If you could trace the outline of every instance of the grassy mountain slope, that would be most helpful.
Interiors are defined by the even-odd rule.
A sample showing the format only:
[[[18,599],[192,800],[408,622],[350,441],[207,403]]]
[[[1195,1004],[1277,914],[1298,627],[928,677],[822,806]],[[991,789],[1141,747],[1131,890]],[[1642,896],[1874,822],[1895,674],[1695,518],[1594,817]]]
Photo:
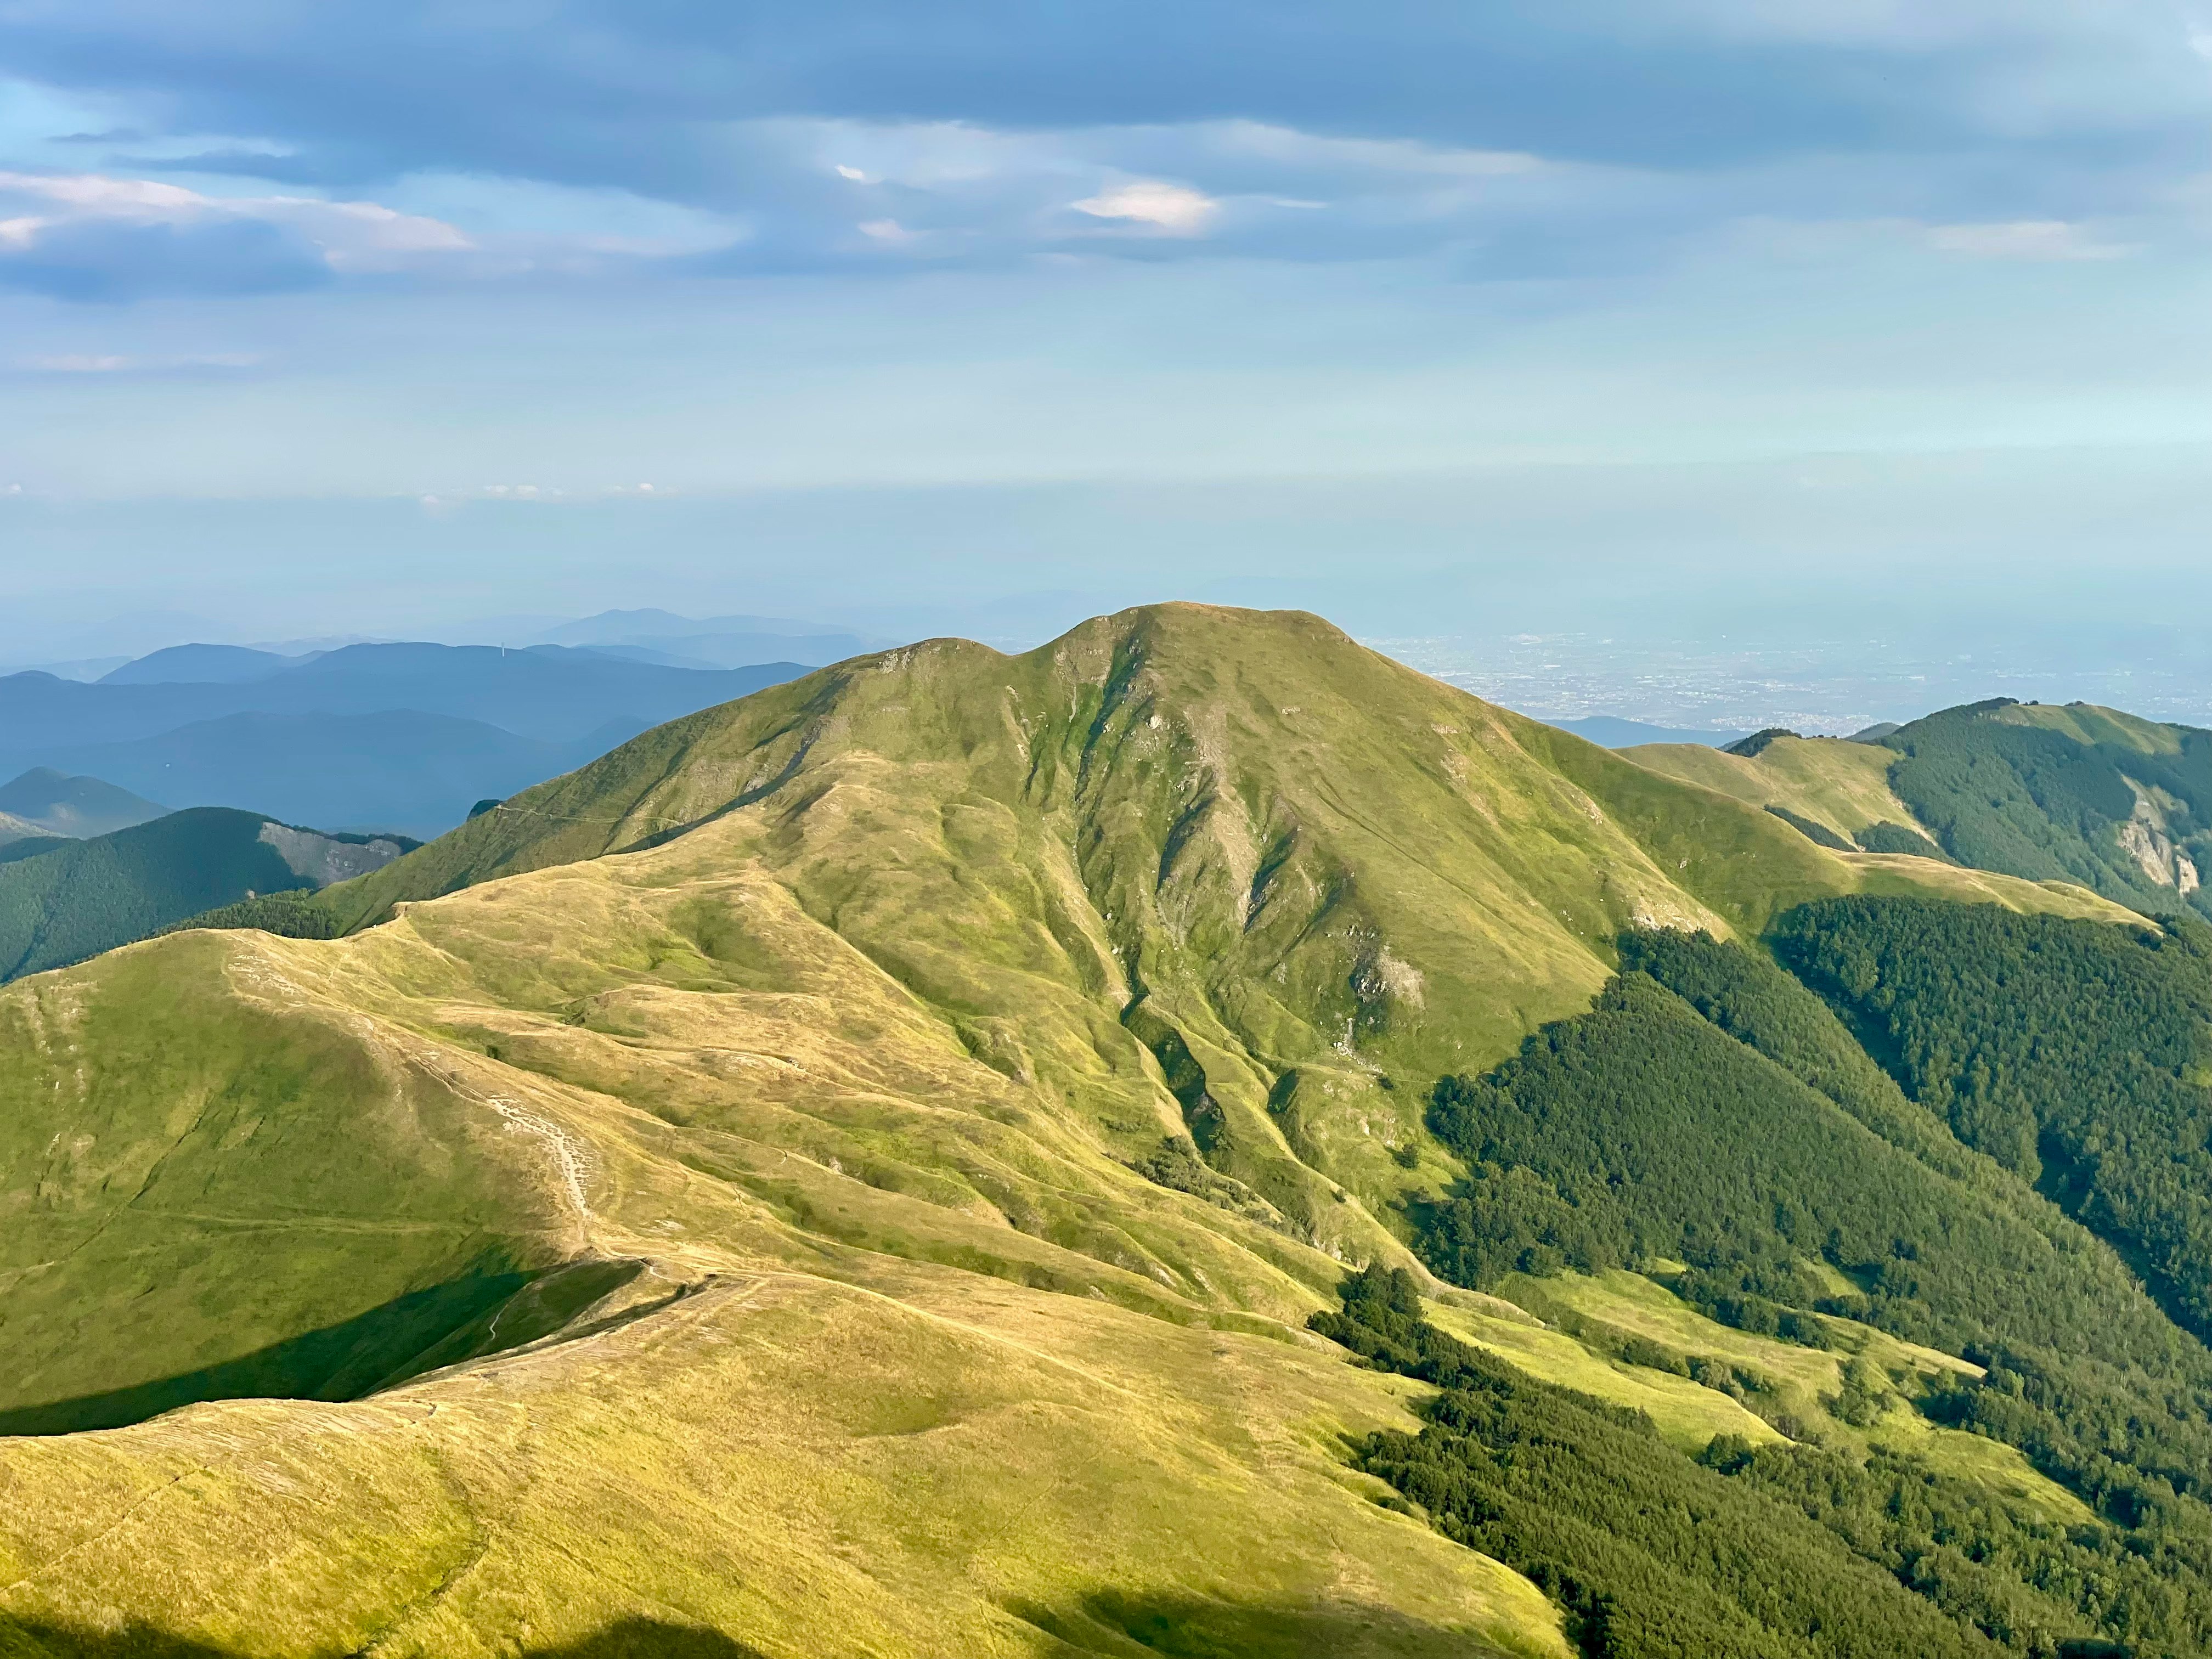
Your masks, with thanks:
[[[1005,1652],[1120,1651],[1107,1632],[1164,1616],[1217,1626],[1230,1652],[1486,1652],[1483,1629],[1520,1630],[1545,1651],[1551,1614],[1526,1586],[1378,1511],[1334,1466],[1336,1436],[1398,1420],[1391,1390],[1303,1351],[1266,1312],[1299,1316],[1338,1271],[1334,1260],[1238,1212],[1144,1181],[968,1049],[955,1029],[764,883],[675,881],[682,842],[653,854],[494,883],[354,939],[320,945],[247,934],[173,936],[0,994],[137,1008],[148,981],[213,980],[216,1000],[167,1045],[204,1053],[228,1026],[247,1028],[167,1097],[187,1126],[149,1198],[133,1170],[84,1187],[108,1208],[63,1232],[46,1217],[15,1233],[29,1264],[68,1257],[46,1307],[10,1304],[104,1391],[161,1340],[200,1364],[217,1358],[195,1334],[237,1319],[237,1284],[295,1298],[355,1289],[360,1262],[298,1250],[324,1226],[383,1261],[392,1229],[427,1252],[408,1279],[358,1286],[365,1301],[459,1278],[492,1237],[525,1272],[559,1252],[652,1258],[656,1294],[695,1288],[669,1315],[338,1411],[210,1405],[101,1441],[6,1444],[12,1617],[69,1624],[118,1607],[246,1653],[340,1651],[381,1629],[391,1653],[469,1654],[521,1618],[549,1642],[645,1609],[724,1622],[768,1652],[816,1653],[832,1626],[884,1653]],[[386,1214],[428,1171],[483,1159],[526,1189],[443,1202],[482,1223]],[[328,1035],[341,1057],[311,1083],[274,1079],[271,1101],[238,1098],[267,1067],[271,1020]],[[224,1174],[246,1127],[337,1185],[328,1195]],[[168,1290],[113,1276],[187,1216],[202,1273]],[[138,1310],[102,1352],[75,1310],[102,1286]],[[368,1111],[393,1127],[369,1146],[316,1151],[314,1134]],[[47,1139],[32,1071],[12,1112],[33,1160]],[[1131,1084],[1156,1117],[1173,1106],[1129,1050]],[[70,1241],[129,1226],[114,1266]],[[655,1516],[621,1559],[586,1542]],[[713,940],[714,916],[744,922],[710,957],[667,915]],[[46,1575],[37,1564],[121,1520],[120,1529]],[[276,1225],[292,1247],[280,1282],[264,1273]],[[211,1474],[142,1510],[188,1464]],[[222,952],[215,976],[181,951]],[[69,1384],[46,1366],[37,1396]]]
[[[325,1395],[538,1338],[530,1348],[344,1405],[213,1402],[93,1439],[0,1442],[0,1610],[26,1628],[146,1620],[242,1654],[550,1652],[628,1617],[714,1625],[764,1654],[1561,1652],[1555,1612],[1525,1582],[1382,1510],[1341,1462],[1342,1437],[1398,1425],[1416,1386],[1350,1370],[1300,1329],[1352,1261],[1411,1262],[1393,1205],[1452,1176],[1421,1125],[1429,1081],[1498,1061],[1540,1022],[1581,1011],[1613,970],[1619,932],[1652,921],[1748,936],[1803,899],[1865,890],[1981,891],[2026,910],[2097,911],[2097,902],[1913,860],[1838,859],[1753,807],[1668,780],[1376,658],[1311,617],[1170,607],[1101,619],[1024,658],[945,641],[844,665],[654,732],[325,899],[365,931],[331,942],[187,932],[0,990],[0,1190],[15,1292],[0,1303],[0,1339],[39,1360],[0,1377],[0,1423],[117,1418],[229,1365]]]
[[[2212,732],[2155,723],[2087,704],[2025,705],[2000,700],[1941,712],[1903,727],[1881,741],[1899,756],[1891,771],[1891,785],[1953,856],[1965,863],[2029,878],[2074,881],[2136,908],[2160,914],[2186,907],[2212,915],[2202,874],[2212,858]]]
[[[1912,812],[1889,788],[1887,774],[1895,753],[1878,746],[1833,738],[1781,737],[1767,744],[1756,756],[1746,757],[1696,744],[1651,744],[1622,750],[1626,758],[1670,776],[1711,788],[1758,806],[1778,805],[1823,826],[1850,843],[1871,824],[1886,822],[1910,827]]]
[[[332,878],[387,861],[410,844],[401,840],[340,839],[276,824],[259,815],[219,808],[199,808],[168,814],[134,827],[82,842],[67,842],[28,857],[0,863],[0,981],[83,959],[207,910],[259,893],[326,885]]]

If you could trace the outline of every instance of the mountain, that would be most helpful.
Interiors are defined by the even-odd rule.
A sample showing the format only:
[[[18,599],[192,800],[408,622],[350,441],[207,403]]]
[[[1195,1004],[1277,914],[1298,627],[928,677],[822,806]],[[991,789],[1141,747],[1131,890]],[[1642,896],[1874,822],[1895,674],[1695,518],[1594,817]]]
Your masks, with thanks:
[[[1753,754],[1680,745],[1641,746],[1624,751],[1639,765],[1765,806],[1818,840],[1875,853],[1942,856],[1963,865],[2039,881],[2075,884],[2149,915],[2186,907],[2212,915],[2201,873],[2212,859],[2212,732],[2151,721],[2088,704],[2025,705],[2001,698],[1939,712],[1901,726],[1859,733],[1849,741],[1758,733]]]
[[[67,842],[26,858],[0,862],[0,981],[73,963],[149,935],[174,922],[258,894],[327,886],[387,864],[416,844],[403,838],[343,837],[301,830],[255,815],[226,809],[193,808],[91,839]]]
[[[0,787],[0,814],[27,833],[56,836],[82,837],[100,836],[149,821],[169,810],[94,776],[70,775],[44,767],[27,770]]]
[[[1850,1655],[2200,1651],[2212,1621],[2203,1303],[2205,933],[2159,929],[2097,896],[1914,857],[1836,854],[1749,799],[1667,775],[1390,664],[1312,617],[1167,605],[1097,619],[1023,657],[939,640],[843,664],[670,722],[305,905],[345,938],[184,930],[0,990],[0,1637],[30,1652],[1053,1655]]]
[[[1638,745],[1622,750],[1624,757],[1654,771],[1763,807],[1832,849],[1944,856],[1911,807],[1893,792],[1889,780],[1897,758],[1891,750],[1857,740],[1764,733],[1753,753],[1691,744]]]
[[[2212,915],[2201,872],[2212,864],[2212,731],[2150,721],[2082,702],[2051,707],[1999,699],[1942,712],[1902,726],[1879,741],[1898,757],[1890,773],[1892,787],[1953,857],[1966,864],[2027,876],[2076,882],[2139,909],[2160,913],[2185,905]]]
[[[432,836],[462,820],[476,800],[513,793],[600,752],[659,720],[732,699],[803,672],[790,663],[705,672],[624,661],[589,650],[549,647],[522,650],[404,644],[353,646],[288,659],[226,647],[184,647],[144,659],[95,685],[33,673],[0,678],[0,729],[9,733],[0,764],[92,773],[161,799],[191,805],[252,805],[296,822]],[[246,673],[258,677],[175,682],[133,678],[189,672]]]
[[[129,741],[240,713],[362,714],[404,710],[478,721],[538,741],[569,741],[620,718],[651,724],[748,694],[799,672],[795,665],[772,663],[738,670],[703,672],[624,662],[588,651],[549,647],[509,652],[493,647],[387,644],[353,646],[331,651],[261,678],[234,684],[79,684],[33,672],[0,678],[0,728],[9,732],[9,752],[33,756],[85,744]]]
[[[254,648],[227,645],[187,644],[167,647],[132,660],[101,676],[96,683],[109,685],[137,685],[176,684],[240,684],[262,679],[299,665],[301,659]]]
[[[364,714],[251,713],[190,724],[146,739],[63,748],[62,761],[195,806],[258,800],[287,821],[322,823],[339,830],[431,836],[463,820],[474,803],[488,796],[503,797],[563,771],[635,735],[643,722],[622,720],[566,743],[526,738],[481,721],[400,710]]]
[[[1610,716],[1594,716],[1553,720],[1547,722],[1606,748],[1619,749],[1656,744],[1686,744],[1720,747],[1739,739],[1743,734],[1736,732],[1668,727]]]

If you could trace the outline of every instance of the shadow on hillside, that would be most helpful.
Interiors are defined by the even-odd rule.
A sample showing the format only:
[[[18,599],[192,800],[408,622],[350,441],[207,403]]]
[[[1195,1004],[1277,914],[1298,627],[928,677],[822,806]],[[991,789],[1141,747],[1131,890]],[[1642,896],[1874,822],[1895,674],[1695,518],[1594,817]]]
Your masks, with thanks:
[[[1497,1643],[1463,1629],[1440,1626],[1382,1606],[1343,1604],[1292,1608],[1190,1595],[1141,1596],[1105,1590],[1057,1607],[1017,1604],[1008,1609],[1075,1655],[1113,1656],[1113,1659],[1444,1659],[1498,1653]],[[108,1634],[39,1622],[16,1623],[0,1613],[0,1649],[33,1659],[265,1659],[261,1649],[215,1647],[139,1624]],[[640,1617],[624,1618],[575,1643],[525,1650],[521,1659],[766,1659],[760,1650],[711,1629]],[[1531,1642],[1528,1652],[1549,1651]]]
[[[1498,1652],[1496,1640],[1462,1628],[1447,1628],[1380,1605],[1337,1603],[1310,1607],[1291,1607],[1186,1594],[1139,1595],[1104,1589],[1084,1597],[1072,1607],[1048,1608],[1032,1604],[1012,1604],[1008,1610],[1078,1653],[1126,1659],[1438,1659]]]
[[[488,1255],[466,1274],[433,1287],[409,1293],[334,1326],[301,1334],[216,1365],[96,1395],[0,1410],[0,1436],[45,1436],[128,1425],[189,1404],[223,1399],[275,1398],[349,1401],[443,1365],[514,1347],[546,1335],[638,1271],[631,1262],[592,1262],[541,1274],[514,1270],[503,1259]]]
[[[18,1624],[0,1614],[0,1641],[9,1641],[9,1650],[39,1659],[261,1659],[258,1650],[215,1647],[136,1623],[114,1632],[94,1632],[79,1628],[36,1623]],[[764,1659],[758,1650],[711,1630],[641,1618],[627,1618],[572,1644],[526,1650],[522,1659]]]

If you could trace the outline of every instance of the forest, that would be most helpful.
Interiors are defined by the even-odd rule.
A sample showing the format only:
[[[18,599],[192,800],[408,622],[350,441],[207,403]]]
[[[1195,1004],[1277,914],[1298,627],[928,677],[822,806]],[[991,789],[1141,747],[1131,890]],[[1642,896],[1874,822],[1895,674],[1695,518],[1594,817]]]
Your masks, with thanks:
[[[1753,1449],[1739,1438],[1719,1435],[1694,1459],[1668,1448],[1641,1414],[1530,1377],[1426,1322],[1412,1274],[1371,1267],[1345,1279],[1341,1310],[1316,1313],[1311,1325],[1375,1366],[1435,1385],[1419,1436],[1379,1431],[1352,1448],[1355,1466],[1383,1480],[1444,1534],[1505,1562],[1540,1584],[1565,1611],[1568,1637],[1589,1659],[1757,1659],[1993,1654],[2080,1656],[2126,1650],[2098,1629],[2118,1625],[2155,1652],[2168,1632],[2200,1640],[2191,1607],[2107,1528],[2064,1528],[2022,1518],[1972,1494],[1947,1489],[1901,1460],[1878,1458],[1864,1468],[1812,1446]]]
[[[1620,940],[1620,973],[1586,1013],[1546,1026],[1488,1074],[1442,1078],[1431,1096],[1430,1126],[1467,1169],[1450,1193],[1409,1209],[1424,1259],[1442,1279],[1482,1289],[1510,1274],[1627,1267],[1655,1274],[1711,1318],[1762,1334],[1824,1347],[1853,1319],[1986,1368],[1920,1398],[1929,1419],[2013,1444],[2097,1513],[2097,1525],[2068,1532],[2009,1513],[1955,1479],[1888,1453],[1860,1464],[1817,1445],[1714,1448],[1705,1472],[1786,1504],[1984,1638],[2026,1653],[2095,1638],[2142,1654],[2202,1652],[2212,1634],[2212,1363],[2201,1340],[2212,1227],[2203,1159],[2212,1121],[2203,1048],[2212,1004],[2212,930],[2185,918],[2162,930],[2018,915],[1995,908],[1860,897],[1806,904],[1777,919],[1767,954],[1700,935],[1637,932]],[[1540,1484],[1495,1492],[1495,1464],[1526,1484],[1544,1467],[1518,1437],[1558,1401],[1523,1407],[1493,1378],[1481,1408],[1440,1405],[1418,1443],[1369,1446],[1361,1456],[1455,1532],[1556,1563],[1562,1605],[1601,1609],[1581,1619],[1591,1653],[1729,1652],[1749,1636],[1711,1633],[1702,1649],[1621,1621],[1650,1586],[1646,1565],[1577,1554],[1541,1518],[1563,1506],[1594,1518],[1589,1548],[1626,1549],[1632,1534],[1601,1512],[1606,1492],[1640,1490],[1618,1468],[1573,1502]],[[1342,1318],[1375,1327],[1391,1297],[1364,1280]],[[1808,1652],[1850,1652],[1838,1613]],[[1573,1436],[1623,1458],[1619,1425],[1605,1437],[1579,1421]],[[1722,1568],[1707,1564],[1698,1582],[1736,1601]],[[1682,1510],[1655,1487],[1634,1504]]]

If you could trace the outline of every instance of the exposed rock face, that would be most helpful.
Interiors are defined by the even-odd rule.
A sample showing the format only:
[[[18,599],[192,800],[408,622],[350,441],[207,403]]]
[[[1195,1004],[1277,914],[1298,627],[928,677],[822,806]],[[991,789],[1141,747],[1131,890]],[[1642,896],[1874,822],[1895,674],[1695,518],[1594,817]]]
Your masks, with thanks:
[[[272,848],[295,874],[321,888],[379,869],[399,857],[405,849],[398,842],[381,838],[356,843],[310,831],[294,829],[271,821],[264,824],[258,839]]]
[[[2136,797],[2133,816],[2117,829],[2119,848],[2134,860],[2147,878],[2157,885],[2175,888],[2184,896],[2197,890],[2202,883],[2193,860],[2179,849],[2171,837],[2165,804],[2157,798],[2160,793],[2127,779]]]

